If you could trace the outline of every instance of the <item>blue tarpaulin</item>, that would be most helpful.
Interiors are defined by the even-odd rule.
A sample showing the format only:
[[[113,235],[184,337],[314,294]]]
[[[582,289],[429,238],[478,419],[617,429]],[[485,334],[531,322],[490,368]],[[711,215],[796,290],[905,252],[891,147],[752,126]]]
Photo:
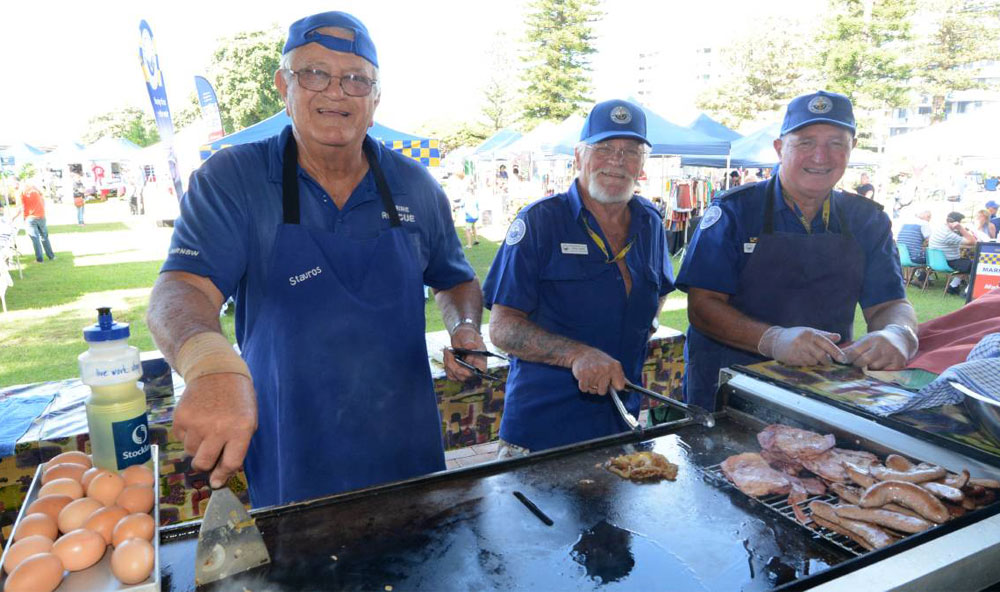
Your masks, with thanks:
[[[521,138],[522,134],[510,128],[505,128],[498,131],[487,139],[474,150],[473,155],[489,158],[496,152],[511,144]]]
[[[742,137],[740,134],[732,130],[703,113],[702,112],[688,128],[719,139],[732,142]]]
[[[407,156],[419,161],[428,166],[438,166],[440,159],[438,140],[426,138],[398,131],[375,122],[367,131],[368,135],[381,142],[390,148]],[[227,147],[261,140],[278,135],[286,126],[291,124],[291,118],[283,110],[275,115],[256,124],[202,146],[200,154],[203,161],[215,152]]]
[[[729,166],[736,168],[759,167],[770,167],[777,163],[778,158],[773,146],[773,141],[779,136],[780,124],[774,123],[746,136],[732,142],[732,151]],[[686,166],[726,167],[726,156],[717,157],[705,156],[692,156],[681,158],[681,165]]]

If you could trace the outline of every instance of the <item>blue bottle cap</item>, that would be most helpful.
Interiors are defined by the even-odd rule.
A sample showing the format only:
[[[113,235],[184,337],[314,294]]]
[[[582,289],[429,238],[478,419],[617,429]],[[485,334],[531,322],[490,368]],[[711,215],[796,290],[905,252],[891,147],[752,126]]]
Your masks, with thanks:
[[[85,341],[90,342],[99,342],[124,339],[130,337],[129,323],[116,323],[113,319],[110,307],[101,307],[97,309],[98,313],[98,321],[95,325],[84,328],[83,333]]]

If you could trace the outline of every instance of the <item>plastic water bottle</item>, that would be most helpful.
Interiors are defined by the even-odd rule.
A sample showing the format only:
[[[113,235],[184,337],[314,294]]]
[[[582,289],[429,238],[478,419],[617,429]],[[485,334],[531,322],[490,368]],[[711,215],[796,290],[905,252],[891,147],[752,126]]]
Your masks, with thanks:
[[[143,392],[135,382],[142,376],[138,349],[127,344],[130,333],[128,324],[114,322],[110,308],[98,308],[98,323],[82,331],[90,349],[78,357],[82,382],[91,387],[91,394],[85,401],[93,464],[98,467],[114,470],[121,470],[131,465],[145,463],[150,460],[150,449],[146,400]]]

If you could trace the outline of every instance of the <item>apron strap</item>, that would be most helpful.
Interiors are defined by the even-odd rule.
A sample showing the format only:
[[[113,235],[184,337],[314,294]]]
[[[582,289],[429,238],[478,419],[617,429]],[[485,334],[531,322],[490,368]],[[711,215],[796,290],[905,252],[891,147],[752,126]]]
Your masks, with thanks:
[[[390,189],[378,161],[373,142],[366,136],[363,145],[363,150],[370,167],[373,173],[376,185],[382,200],[384,209],[389,217],[391,227],[400,227],[401,223],[397,209],[392,198]]]
[[[300,211],[299,190],[297,176],[298,167],[297,160],[297,145],[293,134],[289,134],[284,150],[282,183],[283,220],[285,224],[300,224]],[[389,218],[391,227],[401,227],[401,221],[387,182],[376,155],[373,141],[367,135],[363,142],[363,152],[371,170],[386,213]]]
[[[297,145],[293,134],[289,134],[284,150],[282,184],[283,214],[283,223],[288,224],[298,225],[300,221],[299,192],[297,177]]]

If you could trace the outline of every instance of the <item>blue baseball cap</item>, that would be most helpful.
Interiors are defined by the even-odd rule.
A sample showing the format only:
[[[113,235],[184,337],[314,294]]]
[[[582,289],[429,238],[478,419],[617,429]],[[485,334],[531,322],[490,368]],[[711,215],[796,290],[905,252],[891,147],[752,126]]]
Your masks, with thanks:
[[[1000,207],[996,201],[992,200],[986,202],[985,207],[988,208],[1000,208]]]
[[[788,105],[780,133],[781,136],[810,125],[820,123],[835,125],[849,130],[853,136],[856,132],[856,127],[852,104],[849,98],[841,94],[822,91],[800,96],[792,100]]]
[[[587,143],[595,143],[609,139],[618,138],[633,138],[652,146],[651,142],[646,138],[646,115],[639,106],[624,100],[610,100],[595,105],[588,116],[581,131],[580,140]]]
[[[358,55],[378,67],[376,49],[366,27],[355,17],[347,13],[336,11],[332,11],[311,15],[295,22],[289,27],[288,37],[283,50],[283,55],[300,46],[315,42],[331,50]],[[354,35],[353,41],[316,32],[323,27],[337,27],[352,31]]]

